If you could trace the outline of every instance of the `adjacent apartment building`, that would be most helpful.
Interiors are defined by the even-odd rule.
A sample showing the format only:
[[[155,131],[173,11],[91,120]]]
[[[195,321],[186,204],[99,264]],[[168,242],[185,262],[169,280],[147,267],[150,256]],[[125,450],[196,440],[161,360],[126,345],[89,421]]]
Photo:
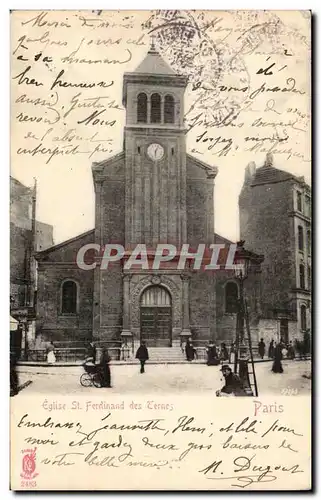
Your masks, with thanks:
[[[305,332],[310,329],[311,307],[311,188],[305,181],[304,177],[297,177],[290,173],[276,168],[273,164],[273,156],[268,154],[263,166],[258,169],[253,161],[246,167],[244,182],[239,198],[240,224],[240,237],[246,241],[246,247],[259,254],[264,254],[264,261],[262,265],[260,334],[266,338],[283,339],[287,341],[296,339],[301,340]]]
[[[35,308],[37,283],[36,270],[36,262],[34,258],[34,252],[43,250],[53,245],[53,228],[52,226],[36,220],[36,186],[30,188],[24,185],[16,179],[10,176],[10,309],[11,315],[25,325],[25,330],[28,330],[35,318]]]

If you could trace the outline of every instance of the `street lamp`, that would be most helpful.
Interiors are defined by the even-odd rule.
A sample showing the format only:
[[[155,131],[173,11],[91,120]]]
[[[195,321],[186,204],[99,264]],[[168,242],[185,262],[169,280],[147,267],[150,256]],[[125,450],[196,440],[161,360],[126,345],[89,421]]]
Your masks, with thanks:
[[[234,268],[235,277],[239,284],[239,295],[237,316],[236,335],[236,351],[234,367],[234,372],[237,373],[237,369],[239,366],[239,376],[244,385],[249,391],[251,388],[248,370],[249,352],[249,345],[246,344],[244,337],[245,308],[244,289],[244,282],[248,276],[250,261],[250,255],[244,248],[244,241],[239,241],[237,245]]]

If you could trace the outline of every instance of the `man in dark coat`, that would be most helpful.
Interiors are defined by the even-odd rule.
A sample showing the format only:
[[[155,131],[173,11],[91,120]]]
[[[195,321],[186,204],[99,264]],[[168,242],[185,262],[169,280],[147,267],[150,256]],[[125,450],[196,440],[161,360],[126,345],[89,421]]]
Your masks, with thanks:
[[[222,362],[227,361],[229,360],[229,356],[227,348],[225,343],[221,343],[220,358],[220,359]]]
[[[218,397],[221,393],[226,394],[233,394],[236,396],[245,396],[246,394],[242,383],[240,379],[236,374],[232,372],[232,370],[229,365],[223,364],[221,370],[221,371],[225,379],[225,384],[220,391],[217,391],[216,394]]]
[[[136,359],[139,359],[141,366],[140,371],[141,375],[143,373],[145,373],[145,368],[144,370],[145,363],[149,358],[148,354],[148,350],[146,346],[145,342],[142,341],[141,344],[136,353]]]
[[[263,340],[263,338],[261,338],[259,344],[258,343],[258,347],[259,357],[260,355],[261,359],[263,359],[265,354],[265,344]]]
[[[195,354],[195,350],[189,338],[186,343],[185,349],[186,357],[187,361],[192,361],[194,358]]]

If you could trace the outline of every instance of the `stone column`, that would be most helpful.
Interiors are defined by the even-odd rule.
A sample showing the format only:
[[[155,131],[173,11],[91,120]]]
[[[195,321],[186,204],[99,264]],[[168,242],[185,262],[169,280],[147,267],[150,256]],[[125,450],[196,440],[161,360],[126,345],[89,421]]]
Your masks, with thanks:
[[[186,273],[181,275],[182,283],[182,296],[183,302],[182,300],[183,312],[182,324],[183,328],[181,334],[182,340],[191,336],[190,326],[189,307],[189,277]]]
[[[97,265],[94,271],[94,281],[93,304],[93,340],[100,340],[101,309],[101,300],[100,296],[101,292],[101,259],[97,255]],[[95,177],[95,194],[96,198],[95,209],[95,243],[101,246],[102,244],[103,211],[102,194],[103,179],[101,174],[97,174]]]
[[[214,191],[214,181],[216,174],[214,173],[207,173],[207,187],[206,185],[207,191],[207,198],[206,202],[207,208],[206,231],[206,243],[209,244],[213,243],[214,239],[214,201],[213,197]]]
[[[129,274],[124,274],[123,277],[123,323],[122,328],[121,337],[131,337],[132,335],[131,331],[130,330],[130,324],[129,313],[130,315],[129,306],[129,297],[130,283],[131,275]]]

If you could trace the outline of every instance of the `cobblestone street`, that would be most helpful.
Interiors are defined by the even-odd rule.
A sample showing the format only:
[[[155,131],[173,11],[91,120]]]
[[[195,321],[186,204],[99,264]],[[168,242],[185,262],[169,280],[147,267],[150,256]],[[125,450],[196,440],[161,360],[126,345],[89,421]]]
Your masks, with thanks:
[[[222,376],[217,366],[208,367],[204,364],[193,364],[146,365],[146,374],[139,374],[139,365],[111,365],[112,389],[97,389],[93,387],[85,388],[80,385],[79,379],[83,371],[82,367],[45,367],[19,366],[19,386],[31,379],[32,383],[24,389],[21,393],[62,394],[82,394],[91,393],[100,394],[104,391],[117,394],[132,393],[156,393],[160,394],[171,393],[213,393],[224,385]],[[277,374],[271,373],[272,362],[256,363],[256,373],[258,385],[259,395],[267,394],[284,395],[299,395],[308,394],[311,389],[311,381],[301,375],[311,373],[311,361],[283,361],[284,374]]]

